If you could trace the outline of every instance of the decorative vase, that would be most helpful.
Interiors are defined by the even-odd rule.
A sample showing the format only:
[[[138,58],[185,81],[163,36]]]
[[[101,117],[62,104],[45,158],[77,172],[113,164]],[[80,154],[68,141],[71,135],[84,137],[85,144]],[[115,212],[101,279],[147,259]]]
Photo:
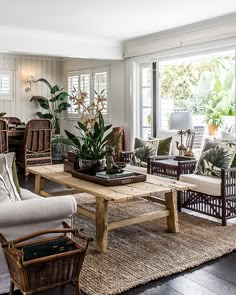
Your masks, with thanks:
[[[213,123],[211,123],[208,127],[208,133],[210,136],[214,136],[217,135],[218,130],[218,126],[217,126]]]
[[[63,160],[64,146],[64,144],[62,143],[53,143],[52,146],[52,159],[55,161],[59,161]],[[52,137],[52,139],[63,138],[63,136],[59,134],[53,134]]]

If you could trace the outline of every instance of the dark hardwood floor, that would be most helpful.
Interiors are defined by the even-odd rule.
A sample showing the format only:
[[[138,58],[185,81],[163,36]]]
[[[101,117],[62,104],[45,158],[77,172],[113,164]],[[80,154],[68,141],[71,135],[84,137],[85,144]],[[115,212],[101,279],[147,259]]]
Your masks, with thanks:
[[[221,258],[193,269],[169,277],[164,279],[158,280],[136,288],[124,293],[124,295],[165,295],[212,295],[216,294],[221,295],[236,295],[236,252],[234,252]],[[66,286],[65,288],[58,288],[44,292],[41,292],[42,295],[71,295],[75,294],[74,288],[70,286]],[[26,178],[19,174],[21,186],[33,190],[34,188],[34,176],[31,175]],[[47,181],[45,184],[47,185],[47,189],[55,190],[55,185],[51,182]],[[14,295],[20,295],[20,291],[15,291]],[[56,188],[58,189],[58,184]]]

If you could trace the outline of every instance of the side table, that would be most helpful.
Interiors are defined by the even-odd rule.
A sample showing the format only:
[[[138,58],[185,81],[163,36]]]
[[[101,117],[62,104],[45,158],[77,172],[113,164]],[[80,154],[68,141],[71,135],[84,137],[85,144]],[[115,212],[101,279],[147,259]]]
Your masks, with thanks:
[[[175,160],[174,157],[166,159],[158,159],[154,157],[150,157],[148,160],[148,173],[154,175],[175,179],[179,180],[180,175],[183,174],[190,174],[194,172],[195,170],[196,165],[197,161],[195,160]],[[177,208],[180,213],[181,211],[181,192],[177,192]]]
[[[157,175],[179,180],[179,176],[182,174],[190,174],[194,172],[196,165],[197,161],[195,160],[175,160],[174,158],[166,159],[159,159],[151,158],[149,164],[149,174]]]

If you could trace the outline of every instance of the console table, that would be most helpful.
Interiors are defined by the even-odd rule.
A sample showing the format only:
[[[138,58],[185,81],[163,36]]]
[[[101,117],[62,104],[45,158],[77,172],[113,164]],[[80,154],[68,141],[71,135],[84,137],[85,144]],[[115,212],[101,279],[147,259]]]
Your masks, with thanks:
[[[47,197],[58,194],[46,192],[43,188],[43,180],[46,179],[62,184],[77,191],[89,193],[96,201],[96,211],[95,213],[78,205],[78,211],[79,213],[95,220],[96,224],[96,247],[99,252],[107,252],[108,236],[108,232],[111,230],[130,225],[144,222],[160,218],[167,218],[167,226],[169,231],[175,233],[179,232],[178,214],[176,207],[176,196],[177,192],[195,188],[195,185],[151,175],[147,175],[147,180],[144,182],[132,183],[124,185],[108,187],[72,177],[70,173],[64,171],[64,167],[63,164],[52,165],[33,167],[28,167],[27,172],[35,174],[35,192],[43,196]],[[136,199],[141,198],[163,205],[163,210],[158,209],[157,211],[143,214],[141,215],[108,223],[108,208],[109,202],[124,202]],[[157,197],[164,194],[165,198],[164,199]],[[129,206],[132,206],[132,202],[129,202]]]

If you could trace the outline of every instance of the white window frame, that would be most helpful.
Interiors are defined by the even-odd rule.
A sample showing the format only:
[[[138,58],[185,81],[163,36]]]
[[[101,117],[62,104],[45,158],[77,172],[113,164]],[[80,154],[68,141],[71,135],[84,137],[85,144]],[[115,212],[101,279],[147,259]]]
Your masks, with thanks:
[[[10,85],[9,92],[7,94],[1,93],[1,88],[0,90],[0,100],[15,100],[15,71],[13,70],[8,70],[0,69],[0,75],[8,75],[9,77]],[[1,87],[1,84],[0,86]]]
[[[143,109],[150,108],[148,107],[143,107],[143,100],[142,89],[145,88],[150,88],[147,86],[143,86],[142,81],[142,70],[149,67],[151,72],[150,90],[151,98],[151,107],[150,105],[151,111],[151,116],[153,117],[153,97],[152,73],[152,64],[148,63],[142,63],[141,65],[140,63],[139,74],[139,82],[140,80],[139,87],[139,101],[138,105],[139,121],[140,122],[139,127],[139,137],[143,137],[143,128],[149,128],[151,129],[151,133],[152,135],[152,130],[153,128],[152,123],[150,127],[142,125],[143,119]]]
[[[90,101],[94,101],[93,100],[95,96],[94,89],[94,75],[97,73],[103,72],[107,72],[107,80],[108,78],[107,87],[107,110],[106,114],[103,114],[104,120],[106,121],[110,121],[110,103],[111,105],[110,92],[111,94],[110,87],[111,80],[110,73],[110,68],[109,66],[105,66],[103,67],[99,67],[86,69],[70,72],[68,72],[67,78],[67,82],[70,76],[78,76],[87,74],[91,75],[90,92]],[[72,120],[77,120],[80,118],[80,114],[77,112],[75,112],[67,110],[67,119]],[[68,102],[71,103],[71,101]]]

